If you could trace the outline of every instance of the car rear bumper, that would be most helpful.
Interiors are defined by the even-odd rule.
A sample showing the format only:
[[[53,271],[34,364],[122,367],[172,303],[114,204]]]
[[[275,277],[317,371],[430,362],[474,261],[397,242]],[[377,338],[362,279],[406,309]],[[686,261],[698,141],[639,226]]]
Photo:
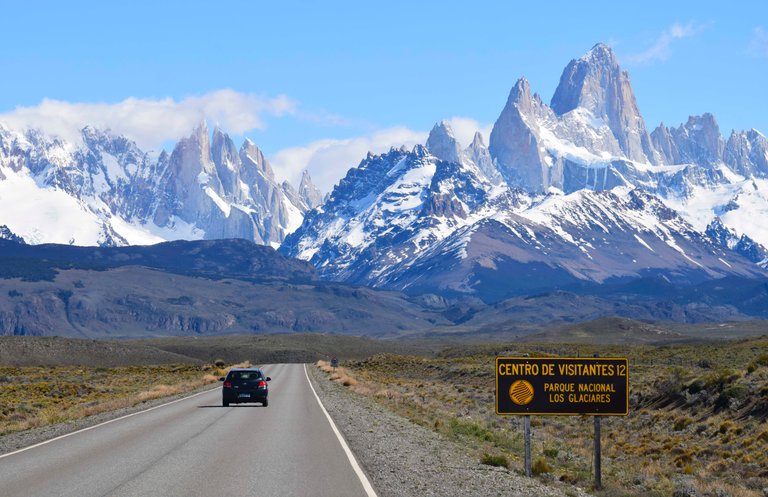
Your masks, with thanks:
[[[258,390],[256,391],[234,391],[232,392],[224,391],[222,398],[224,402],[235,403],[262,402],[268,398],[268,392],[263,390]]]

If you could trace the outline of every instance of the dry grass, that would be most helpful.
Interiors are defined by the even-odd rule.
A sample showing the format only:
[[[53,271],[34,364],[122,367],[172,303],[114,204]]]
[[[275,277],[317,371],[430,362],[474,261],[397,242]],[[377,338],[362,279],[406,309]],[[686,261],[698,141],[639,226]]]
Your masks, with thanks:
[[[763,359],[768,342],[765,338],[724,344],[679,345],[660,347],[639,346],[622,348],[578,346],[579,355],[627,356],[630,360],[630,416],[603,419],[603,490],[595,492],[603,496],[670,496],[683,481],[689,481],[700,497],[757,497],[768,484],[768,367]],[[574,346],[497,344],[473,349],[455,350],[436,358],[392,355],[378,355],[363,361],[348,361],[334,373],[326,363],[317,364],[334,381],[354,380],[349,387],[378,401],[381,405],[464,444],[468,452],[480,461],[486,453],[507,457],[513,469],[522,465],[522,419],[497,416],[494,409],[495,379],[493,370],[494,356],[518,354],[571,356]],[[539,469],[558,480],[588,488],[592,481],[592,417],[533,417],[534,459],[539,460]]]
[[[245,362],[228,367],[179,365],[145,366],[110,368],[63,367],[35,368],[0,368],[0,435],[74,420],[101,413],[129,407],[149,401],[192,391],[209,384],[215,383],[233,367],[248,367],[249,363]]]
[[[317,367],[322,371],[328,374],[331,380],[338,382],[347,387],[354,387],[358,386],[358,382],[355,378],[351,376],[346,368],[342,367],[333,368],[327,361],[321,361],[316,362]],[[359,389],[355,388],[356,391],[360,391],[362,393]]]

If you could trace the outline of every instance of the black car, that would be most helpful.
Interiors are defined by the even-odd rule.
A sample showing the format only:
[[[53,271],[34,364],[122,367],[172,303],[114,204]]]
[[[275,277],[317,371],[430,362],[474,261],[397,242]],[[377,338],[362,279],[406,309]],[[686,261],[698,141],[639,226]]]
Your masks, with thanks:
[[[257,368],[238,368],[230,370],[225,378],[218,379],[224,382],[222,392],[222,404],[225,408],[231,403],[239,403],[260,402],[264,407],[268,406],[268,386],[267,382],[271,381],[270,377],[264,375],[263,371]]]

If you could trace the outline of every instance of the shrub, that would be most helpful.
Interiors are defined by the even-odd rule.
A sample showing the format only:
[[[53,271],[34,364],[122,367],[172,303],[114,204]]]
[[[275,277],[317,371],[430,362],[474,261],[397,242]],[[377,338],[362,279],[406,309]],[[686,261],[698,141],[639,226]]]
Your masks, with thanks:
[[[550,473],[552,470],[552,468],[546,460],[545,458],[538,458],[533,462],[532,467],[532,471],[534,475],[540,475],[544,473]]]
[[[728,385],[732,383],[739,378],[739,374],[731,370],[723,369],[724,370],[719,370],[708,375],[705,380],[705,387],[711,391],[721,391]]]
[[[701,392],[704,388],[704,383],[701,379],[697,379],[693,381],[686,387],[686,388],[689,393],[694,394]]]
[[[732,400],[742,401],[748,394],[748,389],[743,385],[734,385],[725,389],[717,398],[714,404],[716,409],[720,410],[729,408]]]
[[[218,368],[221,368],[225,366],[225,361],[222,359],[217,359],[214,361],[214,365]]]
[[[684,417],[677,418],[674,423],[673,426],[673,430],[675,431],[679,431],[684,429],[692,423],[693,421],[692,419],[686,416],[682,416]]]
[[[702,359],[698,361],[697,366],[703,369],[710,369],[712,366],[712,362],[708,359]]]
[[[456,436],[466,436],[480,439],[486,441],[493,441],[493,434],[488,430],[478,425],[473,423],[460,421],[452,418],[451,423],[451,432]]]
[[[555,448],[548,448],[543,450],[543,452],[546,457],[553,458],[557,457],[559,450]]]
[[[747,370],[748,374],[752,373],[761,367],[768,367],[768,354],[762,354],[756,358],[748,365]]]
[[[509,462],[505,455],[492,455],[485,453],[481,459],[481,463],[489,466],[509,468]]]
[[[725,421],[720,424],[719,429],[718,431],[722,434],[724,434],[728,432],[734,425],[734,423],[730,421]]]

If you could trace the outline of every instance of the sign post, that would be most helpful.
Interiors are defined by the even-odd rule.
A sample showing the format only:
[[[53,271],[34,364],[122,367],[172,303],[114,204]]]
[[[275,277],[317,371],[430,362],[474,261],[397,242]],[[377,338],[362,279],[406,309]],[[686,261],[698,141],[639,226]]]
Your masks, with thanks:
[[[531,477],[532,475],[531,445],[531,433],[530,416],[527,415],[523,417],[524,425],[524,467],[525,473],[527,477]]]
[[[601,488],[601,416],[626,416],[628,412],[628,360],[624,358],[564,358],[496,357],[496,413],[500,415],[523,415],[525,443],[525,474],[531,477],[531,466],[530,415],[595,415],[594,423],[595,429],[594,450],[595,488]]]
[[[601,416],[595,416],[594,419],[594,470],[595,484],[594,482],[595,489],[599,489],[602,487],[601,474]]]

